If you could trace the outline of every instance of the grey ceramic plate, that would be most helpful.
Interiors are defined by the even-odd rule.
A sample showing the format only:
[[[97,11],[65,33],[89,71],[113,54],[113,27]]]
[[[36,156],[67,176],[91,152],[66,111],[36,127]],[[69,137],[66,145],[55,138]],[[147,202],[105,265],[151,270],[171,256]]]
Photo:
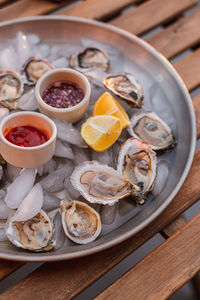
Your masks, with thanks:
[[[39,35],[47,42],[57,41],[74,40],[79,40],[84,37],[97,40],[108,44],[122,52],[122,55],[114,67],[118,72],[121,69],[135,73],[137,78],[143,84],[145,99],[145,108],[154,110],[163,118],[164,118],[173,129],[178,143],[174,149],[163,154],[159,159],[167,168],[169,173],[163,190],[152,200],[151,196],[145,205],[138,208],[134,206],[130,214],[127,213],[125,203],[125,213],[118,216],[113,224],[104,226],[101,236],[95,241],[86,245],[64,244],[60,249],[47,253],[32,253],[20,250],[6,242],[0,242],[0,257],[6,259],[28,261],[52,261],[75,258],[94,253],[115,245],[127,239],[138,232],[152,221],[165,209],[175,196],[184,182],[190,168],[194,154],[196,138],[195,118],[190,97],[180,77],[166,59],[150,46],[146,43],[133,35],[114,27],[102,23],[79,18],[65,17],[49,17],[43,17],[27,18],[1,23],[0,28],[0,38],[1,44],[6,40],[15,37],[18,31],[22,31],[25,33],[35,33]]]

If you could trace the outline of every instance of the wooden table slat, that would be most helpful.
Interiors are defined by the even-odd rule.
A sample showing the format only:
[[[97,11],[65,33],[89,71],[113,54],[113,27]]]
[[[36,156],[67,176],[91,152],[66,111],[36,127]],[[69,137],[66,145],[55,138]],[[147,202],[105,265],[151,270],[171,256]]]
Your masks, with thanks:
[[[200,150],[195,153],[193,164],[188,176],[183,186],[173,201],[160,216],[140,232],[124,242],[114,247],[100,253],[87,257],[69,261],[50,263],[45,264],[27,277],[1,295],[0,299],[10,299],[13,297],[17,300],[22,298],[31,300],[36,298],[44,300],[47,294],[51,295],[52,299],[60,300],[63,299],[71,299],[121,261],[154,235],[165,227],[199,199],[200,195],[200,187],[199,183],[200,171]],[[53,276],[48,275],[53,271]]]
[[[58,3],[49,1],[47,0],[36,0],[32,1],[28,0],[21,0],[11,4],[0,10],[0,21],[5,21],[19,17],[35,16],[49,13],[55,10],[64,5],[71,0],[59,2]]]
[[[187,9],[193,6],[198,3],[198,0],[171,0],[165,1],[165,5],[161,0],[150,0],[140,5],[136,8],[127,13],[112,20],[110,23],[135,34],[141,34],[153,28],[154,27],[164,23],[167,21],[180,14]]]
[[[108,17],[115,14],[125,8],[131,4],[138,2],[138,0],[115,0],[114,4],[114,6],[112,1],[104,0],[98,1],[100,0],[88,0],[79,3],[73,7],[69,9],[67,9],[59,13],[61,15],[76,16],[94,19],[100,20]]]
[[[173,24],[164,29],[150,38],[148,42],[169,59],[173,57],[186,49],[199,43],[200,41],[200,30],[199,32],[200,24],[200,9],[190,15],[183,17]]]
[[[182,217],[184,216],[180,216],[177,218],[167,226],[161,231],[162,236],[166,239],[170,237],[172,235],[178,230],[182,228],[186,223],[186,220]],[[200,299],[200,270],[192,279],[195,289],[195,291],[199,297]]]
[[[199,249],[200,241],[200,237],[199,233],[200,229],[200,214],[199,214],[181,229],[173,235],[165,242],[153,251],[134,267],[98,296],[94,299],[98,300],[111,299],[133,299],[137,294],[137,299],[166,299],[170,296],[185,283],[194,276],[197,271],[200,270],[200,253]]]
[[[195,97],[194,97],[192,101],[195,113],[196,120],[197,134],[197,138],[200,138],[200,94],[198,95]]]
[[[200,71],[200,49],[197,49],[197,50],[179,61],[174,65],[176,69],[182,78],[187,88],[191,91],[200,85],[200,75],[199,77]]]
[[[21,262],[8,261],[4,260],[0,260],[0,280],[4,279],[6,277],[10,274],[12,273],[23,265],[23,263]]]

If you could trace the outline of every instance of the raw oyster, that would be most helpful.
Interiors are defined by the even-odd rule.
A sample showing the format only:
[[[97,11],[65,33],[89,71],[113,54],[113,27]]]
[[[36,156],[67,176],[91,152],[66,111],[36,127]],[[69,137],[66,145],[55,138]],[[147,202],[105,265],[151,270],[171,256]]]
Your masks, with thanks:
[[[111,205],[118,201],[118,200],[138,191],[137,186],[130,184],[129,180],[125,179],[122,175],[112,168],[102,164],[96,161],[86,161],[75,168],[70,178],[72,184],[75,189],[79,191],[84,198],[90,202],[94,203],[105,204],[109,204]]]
[[[157,150],[162,150],[170,148],[174,146],[175,145],[175,141],[174,137],[170,128],[155,112],[147,111],[141,111],[143,112],[138,112],[136,113],[132,116],[130,125],[128,129],[130,135],[143,141],[150,145],[152,149]]]
[[[37,252],[44,251],[50,251],[55,245],[55,241],[52,240],[53,232],[53,226],[51,221],[47,214],[42,210],[38,214],[31,219],[24,221],[12,221],[12,216],[8,219],[6,229],[6,234],[8,238],[15,246],[28,250]]]
[[[156,175],[156,165],[157,161],[156,154],[151,148],[150,146],[143,142],[135,138],[130,138],[121,145],[118,156],[118,164],[117,168],[119,172],[133,184],[137,185],[140,189],[140,192],[136,198],[136,201],[142,204],[144,201],[147,195],[152,189],[155,181]]]
[[[22,94],[24,89],[24,85],[21,77],[19,73],[11,71],[4,70],[0,70],[0,104],[8,108],[9,109],[13,109],[17,108],[17,103],[16,99],[18,99]]]
[[[45,59],[34,57],[30,57],[25,63],[22,68],[22,71],[24,82],[29,85],[34,85],[41,76],[48,71],[49,71],[55,67],[46,59]]]
[[[62,199],[61,204],[62,223],[65,234],[69,237],[68,238],[76,243],[81,244],[85,244],[94,240],[98,237],[101,232],[101,222],[99,214],[91,207],[83,202],[74,200],[72,202],[63,200]]]
[[[98,69],[102,69],[106,72],[109,68],[109,59],[107,55],[104,51],[99,48],[93,47],[87,47],[80,52],[75,54],[70,57],[70,61],[69,62],[71,66],[72,67],[82,72],[85,71],[83,72],[89,71],[89,70],[94,68]]]
[[[124,72],[126,73],[119,73],[111,74],[104,78],[103,83],[105,86],[107,88],[112,92],[123,99],[127,101],[127,103],[133,107],[135,107],[140,108],[144,106],[144,103],[143,90],[141,86],[133,76],[132,74],[128,73]]]

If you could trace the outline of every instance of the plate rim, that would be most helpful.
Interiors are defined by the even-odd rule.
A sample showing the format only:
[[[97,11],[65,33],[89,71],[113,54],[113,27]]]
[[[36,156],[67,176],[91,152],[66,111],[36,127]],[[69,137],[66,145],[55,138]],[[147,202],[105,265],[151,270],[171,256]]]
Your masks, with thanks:
[[[191,98],[184,82],[176,70],[166,57],[165,57],[158,51],[145,41],[133,34],[127,31],[112,25],[103,23],[103,22],[80,17],[64,16],[51,16],[38,16],[18,18],[8,21],[0,22],[0,28],[1,28],[7,25],[12,25],[17,23],[35,21],[54,20],[81,22],[97,26],[103,28],[108,29],[126,37],[131,40],[134,41],[149,52],[163,64],[164,64],[167,70],[174,79],[187,100],[186,103],[188,110],[188,114],[191,121],[191,140],[190,149],[185,167],[177,184],[174,189],[161,205],[146,219],[144,221],[128,231],[112,239],[97,246],[87,249],[69,253],[59,254],[55,254],[51,251],[52,255],[46,256],[41,255],[37,256],[28,256],[24,253],[14,254],[16,255],[0,253],[0,259],[4,259],[16,261],[33,262],[49,262],[73,259],[93,254],[107,249],[121,243],[140,231],[158,217],[172,201],[182,186],[188,174],[192,164],[196,146],[196,128],[195,115]]]

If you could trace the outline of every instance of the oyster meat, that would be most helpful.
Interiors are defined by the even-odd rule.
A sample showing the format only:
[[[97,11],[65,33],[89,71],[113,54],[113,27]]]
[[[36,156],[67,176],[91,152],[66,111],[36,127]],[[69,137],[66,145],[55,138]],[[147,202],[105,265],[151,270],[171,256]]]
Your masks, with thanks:
[[[108,204],[112,205],[120,199],[133,193],[139,191],[138,187],[131,183],[115,170],[112,168],[102,164],[96,161],[86,161],[75,168],[71,176],[71,182],[74,188],[79,191],[84,198],[90,202],[95,203],[104,204]]]
[[[85,71],[83,72],[89,71],[89,70],[94,68],[97,69],[101,69],[105,71],[107,71],[109,68],[109,59],[106,53],[102,50],[98,48],[94,47],[87,47],[80,52],[75,54],[70,57],[70,61],[69,62],[71,66],[72,67],[82,72]]]
[[[22,72],[23,78],[25,83],[29,85],[34,85],[41,76],[47,72],[55,68],[54,67],[47,59],[38,58],[34,57],[30,57],[25,63],[22,68]]]
[[[118,156],[118,164],[117,168],[119,172],[133,184],[137,185],[140,189],[140,191],[136,197],[136,201],[141,204],[145,202],[144,201],[148,193],[152,190],[156,177],[156,166],[157,162],[156,153],[152,150],[150,146],[143,142],[135,138],[129,138],[126,142],[121,145]]]
[[[21,77],[19,73],[11,71],[4,70],[0,70],[0,104],[8,108],[9,109],[15,109],[17,106],[16,102],[17,103],[16,99],[18,99],[22,94],[24,89],[24,85]]]
[[[143,141],[150,145],[152,149],[157,150],[162,150],[166,149],[171,148],[175,145],[175,140],[172,131],[168,125],[154,112],[148,111],[141,111],[143,112],[138,112],[133,115],[128,129],[130,135]]]
[[[6,227],[6,234],[11,243],[20,248],[28,250],[37,252],[44,251],[50,251],[55,245],[55,241],[52,240],[53,232],[53,226],[47,214],[42,210],[41,210],[37,215],[30,219],[25,221],[13,221],[12,216],[8,219]]]
[[[69,239],[76,243],[81,244],[85,244],[90,242],[94,240],[98,237],[101,232],[101,222],[99,214],[92,208],[88,205],[80,201],[74,200],[71,203],[70,201],[62,200],[60,206],[61,206],[62,222],[63,228],[65,233]]]
[[[103,83],[105,87],[118,96],[127,101],[127,103],[133,107],[142,108],[144,105],[143,89],[136,79],[134,78],[132,74],[128,73],[124,72],[126,73],[117,73],[109,75],[108,76],[104,78]]]

